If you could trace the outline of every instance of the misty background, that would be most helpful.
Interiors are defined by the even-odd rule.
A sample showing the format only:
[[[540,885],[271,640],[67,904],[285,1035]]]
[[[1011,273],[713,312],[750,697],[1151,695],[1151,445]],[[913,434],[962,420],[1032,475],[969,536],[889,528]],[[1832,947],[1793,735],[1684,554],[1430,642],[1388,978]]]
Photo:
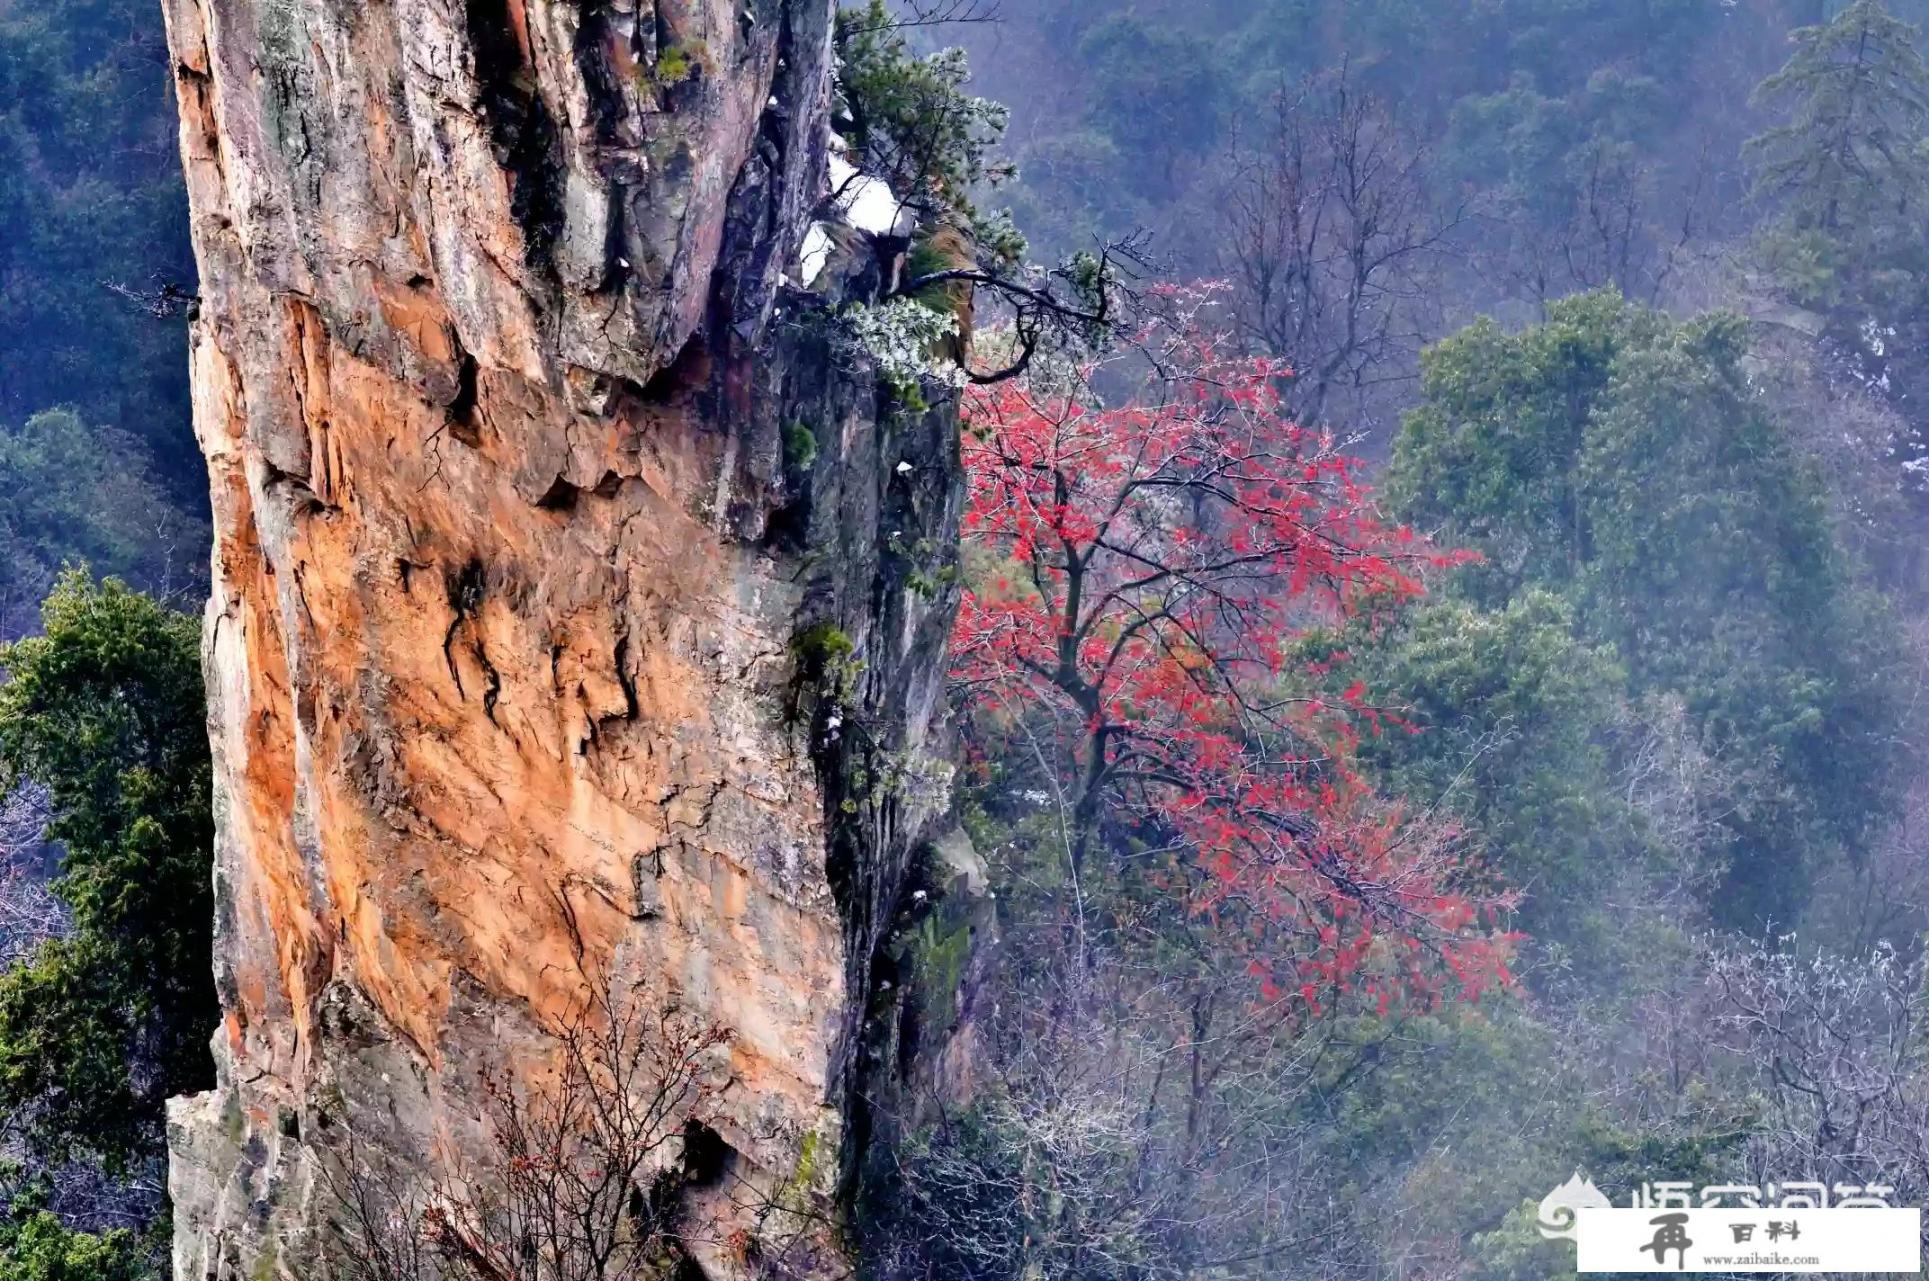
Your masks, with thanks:
[[[1644,1181],[1880,1183],[1900,1206],[1929,1200],[1929,1065],[1921,931],[1929,927],[1929,782],[1922,757],[1929,630],[1929,72],[1921,58],[1925,0],[990,0],[905,12],[911,50],[966,49],[975,93],[1007,104],[1006,177],[976,198],[1006,208],[1042,263],[1143,231],[1159,278],[1222,281],[1224,343],[1242,355],[1285,360],[1288,412],[1364,458],[1388,517],[1483,556],[1386,627],[1308,631],[1295,652],[1294,693],[1363,684],[1418,731],[1363,743],[1360,768],[1380,793],[1447,830],[1471,867],[1514,893],[1515,983],[1500,992],[1417,1010],[1251,998],[1251,978],[1188,915],[1155,905],[1145,830],[1117,823],[1077,905],[1084,968],[1063,968],[1070,886],[1052,851],[1051,781],[1006,723],[971,727],[957,801],[996,884],[1005,946],[988,995],[983,1103],[908,1142],[872,1220],[881,1276],[1551,1278],[1572,1274],[1572,1248],[1536,1230],[1538,1199],[1581,1167],[1620,1201]],[[206,587],[207,501],[188,408],[185,334],[194,287],[160,19],[148,0],[0,1],[0,630],[28,636],[63,566],[82,563],[193,613]],[[64,1150],[19,1204],[81,1234],[146,1223],[161,1202],[154,1143],[123,1162]],[[72,926],[45,894],[44,799],[27,790],[8,812],[10,958]],[[46,1082],[6,1070],[26,1028],[0,989],[0,1104],[28,1108]],[[118,1273],[154,1276],[152,1246]]]

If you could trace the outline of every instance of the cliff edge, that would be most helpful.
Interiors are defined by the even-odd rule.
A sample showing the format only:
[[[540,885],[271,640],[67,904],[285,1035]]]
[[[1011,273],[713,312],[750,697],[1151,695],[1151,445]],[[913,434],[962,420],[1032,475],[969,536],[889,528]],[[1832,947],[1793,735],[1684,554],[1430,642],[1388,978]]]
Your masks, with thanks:
[[[217,535],[205,647],[217,780],[218,1088],[170,1108],[176,1277],[259,1281],[339,1275],[341,1154],[422,1175],[492,1161],[489,1097],[553,1080],[558,1033],[600,995],[626,994],[718,1030],[701,1089],[707,1110],[661,1156],[686,1167],[675,1195],[715,1201],[683,1264],[720,1276],[754,1271],[759,1217],[711,1187],[759,1188],[824,1227],[792,1270],[838,1272],[836,1219],[868,1129],[866,1074],[901,1070],[919,1047],[877,1041],[896,1021],[872,966],[932,878],[913,871],[942,805],[942,681],[959,493],[955,406],[906,408],[838,332],[831,308],[893,272],[904,245],[845,226],[819,292],[798,287],[805,236],[826,212],[832,0],[165,0],[203,295],[190,343],[197,432],[209,466]]]

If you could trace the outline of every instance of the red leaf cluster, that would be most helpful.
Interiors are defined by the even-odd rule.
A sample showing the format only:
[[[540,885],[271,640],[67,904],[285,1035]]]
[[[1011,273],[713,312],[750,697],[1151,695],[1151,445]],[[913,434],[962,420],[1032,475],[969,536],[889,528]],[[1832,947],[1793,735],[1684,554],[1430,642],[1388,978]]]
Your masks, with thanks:
[[[1031,742],[1048,741],[1055,788],[1069,807],[1076,865],[1108,830],[1128,829],[1180,852],[1190,872],[1175,889],[1233,945],[1251,950],[1251,969],[1269,999],[1297,990],[1311,1008],[1346,990],[1376,1002],[1477,995],[1506,976],[1507,937],[1495,932],[1499,899],[1476,897],[1450,835],[1408,818],[1373,795],[1351,763],[1360,735],[1403,724],[1356,681],[1336,697],[1322,697],[1317,665],[1293,661],[1308,630],[1417,597],[1425,570],[1463,561],[1379,520],[1355,460],[1284,414],[1279,388],[1290,372],[1277,361],[1223,356],[1198,324],[1210,293],[1178,294],[1180,321],[1147,331],[1126,360],[1086,367],[1054,388],[1038,378],[973,390],[966,405],[968,587],[953,639],[953,675],[992,736],[1022,724]],[[1129,379],[1137,394],[1114,404],[1099,392]]]

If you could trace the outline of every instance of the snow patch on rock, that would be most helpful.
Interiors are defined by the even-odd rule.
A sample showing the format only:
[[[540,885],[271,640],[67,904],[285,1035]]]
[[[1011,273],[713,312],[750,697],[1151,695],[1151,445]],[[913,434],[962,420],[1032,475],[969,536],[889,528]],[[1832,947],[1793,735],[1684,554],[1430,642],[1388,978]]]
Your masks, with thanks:
[[[885,180],[861,173],[848,159],[832,151],[828,158],[831,190],[836,207],[852,226],[873,236],[908,235],[913,217]]]
[[[808,228],[800,254],[800,279],[805,288],[813,287],[826,266],[833,247],[833,242],[826,224],[814,221]]]

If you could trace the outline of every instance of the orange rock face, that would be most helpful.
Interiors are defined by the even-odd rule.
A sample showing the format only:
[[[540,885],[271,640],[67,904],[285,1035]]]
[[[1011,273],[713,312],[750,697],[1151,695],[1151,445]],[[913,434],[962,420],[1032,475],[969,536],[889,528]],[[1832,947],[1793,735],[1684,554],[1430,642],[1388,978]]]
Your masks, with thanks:
[[[533,1073],[556,1026],[591,988],[657,992],[729,1034],[715,1130],[751,1176],[782,1182],[813,1144],[843,1156],[812,1171],[826,1206],[854,1157],[847,1122],[861,1067],[871,957],[889,923],[937,789],[853,787],[849,781],[931,756],[949,592],[931,590],[954,539],[957,469],[951,414],[891,415],[870,372],[826,334],[825,303],[784,283],[823,183],[831,0],[166,0],[204,299],[191,339],[198,435],[209,464],[218,538],[205,644],[217,771],[221,1087],[171,1110],[177,1277],[324,1276],[316,1133],[337,1122],[406,1163],[475,1143],[483,1073]],[[799,636],[836,634],[855,646],[848,714],[866,732],[840,736],[799,708]],[[784,448],[801,426],[815,456]]]

